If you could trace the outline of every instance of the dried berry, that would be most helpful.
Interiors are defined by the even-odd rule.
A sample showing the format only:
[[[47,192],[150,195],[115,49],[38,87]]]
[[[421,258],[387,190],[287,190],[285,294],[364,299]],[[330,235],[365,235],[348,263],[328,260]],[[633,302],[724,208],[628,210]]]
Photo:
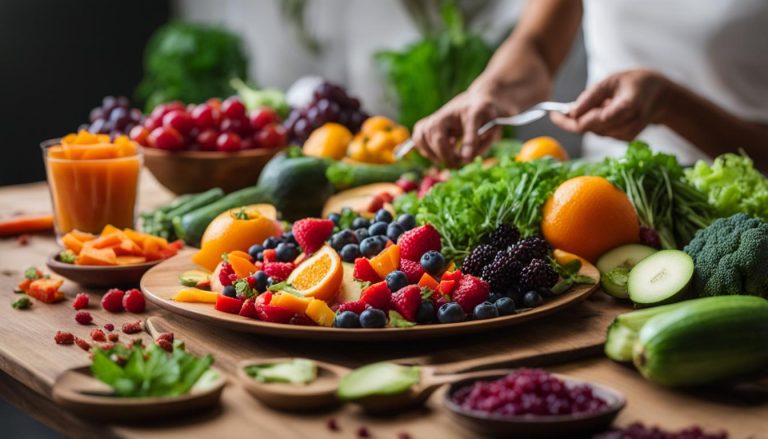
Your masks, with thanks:
[[[127,322],[123,324],[121,329],[123,333],[128,334],[134,334],[142,331],[143,330],[142,323],[141,321],[137,321],[135,322]]]
[[[87,341],[83,339],[78,337],[74,337],[74,341],[77,346],[86,351],[89,351],[91,348],[91,344]]]
[[[106,337],[105,333],[100,329],[98,328],[94,328],[96,329],[91,330],[90,336],[93,341],[101,342],[105,342],[107,340]]]
[[[70,345],[74,343],[75,339],[74,335],[69,332],[57,331],[54,338],[56,344],[65,345]]]
[[[78,311],[75,315],[75,321],[80,324],[83,325],[89,325],[92,323],[93,319],[92,315],[87,311]]]
[[[109,341],[114,343],[119,341],[119,334],[117,333],[111,333],[107,335],[107,338]]]

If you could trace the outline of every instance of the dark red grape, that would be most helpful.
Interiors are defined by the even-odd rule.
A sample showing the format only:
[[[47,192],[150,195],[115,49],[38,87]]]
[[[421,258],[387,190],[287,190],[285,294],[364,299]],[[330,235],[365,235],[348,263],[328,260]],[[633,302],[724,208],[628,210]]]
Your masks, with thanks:
[[[316,101],[324,98],[327,99],[332,99],[334,92],[334,87],[331,83],[324,82],[319,85],[315,88],[313,95]]]
[[[121,96],[116,99],[116,106],[122,108],[127,109],[125,110],[130,109],[130,101],[127,97],[123,96]]]
[[[177,130],[183,136],[188,135],[194,126],[194,122],[186,110],[172,110],[163,116],[162,123],[163,127],[171,127]]]
[[[95,134],[102,133],[106,132],[105,127],[106,129],[106,120],[104,119],[96,119],[90,126],[88,130],[90,132]]]
[[[247,136],[249,137],[245,137],[241,138],[241,149],[253,149],[257,147],[257,143],[253,136]]]
[[[130,120],[129,114],[127,109],[122,107],[116,107],[110,114],[109,120],[112,124],[114,128],[121,131]]]
[[[224,132],[232,132],[237,134],[240,136],[245,136],[250,134],[251,132],[250,122],[244,118],[226,118],[221,121],[220,130]]]
[[[220,133],[217,130],[209,128],[202,131],[196,136],[196,142],[202,150],[212,151],[217,149],[217,140]]]
[[[217,139],[217,149],[220,151],[235,151],[240,150],[241,146],[241,138],[237,134],[230,132],[226,132],[220,134]]]
[[[209,128],[214,128],[218,126],[220,122],[220,111],[209,104],[205,103],[196,106],[191,112],[191,116],[196,126],[202,130]]]
[[[349,108],[353,109],[354,110],[359,110],[361,106],[360,101],[358,98],[354,97],[350,97],[349,100]]]
[[[308,138],[312,130],[312,128],[306,118],[302,118],[297,120],[294,126],[293,132],[295,137],[302,142]]]
[[[104,113],[101,107],[94,107],[90,112],[89,116],[89,120],[91,123],[97,121],[95,120],[100,119],[104,118]]]
[[[134,122],[139,123],[143,120],[143,113],[137,108],[132,108],[130,111],[130,117]]]

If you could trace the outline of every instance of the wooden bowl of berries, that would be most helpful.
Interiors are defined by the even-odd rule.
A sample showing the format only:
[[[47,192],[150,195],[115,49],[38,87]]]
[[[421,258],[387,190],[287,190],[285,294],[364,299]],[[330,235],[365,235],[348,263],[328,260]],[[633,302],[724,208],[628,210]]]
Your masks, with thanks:
[[[211,99],[202,104],[186,106],[179,102],[173,102],[157,106],[141,125],[133,128],[130,133],[131,138],[144,146],[144,164],[161,184],[176,194],[201,192],[216,187],[229,192],[256,184],[262,169],[271,158],[287,145],[287,134],[276,112],[269,108],[261,108],[248,115],[242,102],[235,96],[222,101]]]

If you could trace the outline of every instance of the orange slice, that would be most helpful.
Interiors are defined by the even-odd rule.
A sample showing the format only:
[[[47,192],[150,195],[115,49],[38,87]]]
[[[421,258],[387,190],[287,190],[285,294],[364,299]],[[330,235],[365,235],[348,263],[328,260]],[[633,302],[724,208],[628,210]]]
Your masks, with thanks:
[[[334,299],[338,292],[343,279],[343,269],[341,260],[337,252],[329,246],[326,245],[295,268],[287,280],[290,285],[304,296],[319,299],[330,303]]]

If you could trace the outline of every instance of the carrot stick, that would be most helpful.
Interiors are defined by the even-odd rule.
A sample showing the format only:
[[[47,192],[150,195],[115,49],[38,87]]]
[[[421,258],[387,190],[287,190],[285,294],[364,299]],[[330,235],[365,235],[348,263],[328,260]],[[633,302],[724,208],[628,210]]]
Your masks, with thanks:
[[[0,221],[0,236],[8,236],[34,232],[47,231],[53,228],[53,215],[38,215],[36,216],[22,216],[1,220]]]

